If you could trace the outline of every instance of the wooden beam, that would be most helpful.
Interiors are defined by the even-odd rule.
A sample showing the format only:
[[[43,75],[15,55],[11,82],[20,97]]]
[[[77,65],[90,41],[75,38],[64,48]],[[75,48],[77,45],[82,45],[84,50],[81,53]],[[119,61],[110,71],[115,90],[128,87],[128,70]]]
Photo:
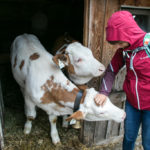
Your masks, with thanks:
[[[150,7],[150,1],[148,0],[118,0],[120,1],[120,5],[128,5],[132,6],[145,7]]]
[[[4,147],[4,139],[3,134],[4,122],[3,117],[4,111],[3,113],[4,109],[3,98],[2,94],[1,81],[0,82],[0,149],[2,150]]]
[[[85,5],[84,12],[84,21],[83,34],[84,32],[83,37],[83,44],[86,46],[88,46],[88,39],[89,33],[88,35],[89,31],[88,33],[89,29],[89,1],[91,0],[84,0],[84,7]]]

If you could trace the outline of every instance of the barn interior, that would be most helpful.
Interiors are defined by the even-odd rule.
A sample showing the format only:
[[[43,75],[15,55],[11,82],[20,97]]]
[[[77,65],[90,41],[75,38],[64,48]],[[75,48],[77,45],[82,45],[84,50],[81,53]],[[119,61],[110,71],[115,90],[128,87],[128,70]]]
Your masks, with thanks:
[[[149,32],[150,30],[150,23],[149,8],[142,8],[127,6],[133,3],[134,6],[140,5],[140,2],[147,6],[148,1],[134,1],[122,0],[110,1],[112,0],[102,1],[98,0],[94,1],[85,1],[89,4],[86,10],[84,7],[84,0],[0,0],[0,34],[1,32],[0,41],[0,83],[2,87],[2,91],[4,103],[4,143],[5,145],[4,150],[82,150],[80,149],[89,150],[107,150],[109,149],[114,150],[119,149],[120,143],[116,145],[105,145],[97,147],[88,148],[79,141],[80,131],[70,127],[67,129],[62,128],[61,124],[62,118],[58,118],[58,129],[62,144],[55,146],[52,144],[50,136],[50,125],[46,113],[39,109],[37,111],[37,117],[33,123],[33,127],[30,135],[26,136],[23,133],[24,124],[26,119],[24,113],[24,102],[22,94],[18,85],[12,75],[10,64],[10,48],[12,43],[16,36],[25,33],[35,34],[39,39],[43,45],[50,53],[54,54],[53,45],[58,37],[67,33],[76,40],[82,43],[83,41],[83,26],[85,17],[84,14],[85,9],[92,19],[91,19],[91,27],[85,32],[88,32],[90,36],[90,42],[96,56],[102,55],[103,64],[107,64],[108,60],[113,55],[109,51],[110,47],[104,42],[104,46],[99,47],[99,43],[103,42],[103,32],[102,20],[108,17],[114,10],[118,10],[118,4],[120,9],[130,11],[136,16],[135,19],[139,24],[143,30]],[[88,132],[92,138],[92,139],[85,134],[85,141],[92,141],[93,137],[92,131],[95,126],[90,123],[87,123],[87,130],[83,130]],[[92,23],[95,23],[95,20],[100,21],[94,25]],[[104,16],[103,11],[108,13]],[[94,32],[96,36],[92,36]],[[97,128],[94,132],[97,133]],[[97,122],[95,125],[98,126]]]
[[[69,129],[62,129],[61,124],[61,118],[58,119],[58,129],[63,143],[63,147],[56,147],[52,144],[50,136],[50,127],[47,115],[42,110],[38,110],[37,118],[33,124],[33,128],[32,133],[28,136],[23,135],[23,129],[25,120],[24,109],[24,102],[22,94],[18,85],[14,79],[12,75],[10,63],[10,48],[12,43],[16,36],[26,33],[33,34],[37,36],[45,48],[51,53],[56,53],[51,51],[52,48],[55,41],[58,37],[67,33],[72,37],[82,43],[83,35],[83,24],[84,2],[83,0],[0,0],[0,34],[1,32],[0,41],[0,78],[2,89],[3,98],[4,104],[4,140],[5,150],[23,150],[27,149],[29,150],[34,149],[38,150],[57,149],[77,149],[82,149],[78,147],[80,144],[78,140],[79,131],[71,128]],[[71,137],[71,139],[68,138]]]

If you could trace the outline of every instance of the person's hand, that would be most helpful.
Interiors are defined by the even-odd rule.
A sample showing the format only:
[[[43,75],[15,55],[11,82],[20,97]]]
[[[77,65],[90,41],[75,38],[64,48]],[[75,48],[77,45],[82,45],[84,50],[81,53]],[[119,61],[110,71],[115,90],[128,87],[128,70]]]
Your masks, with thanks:
[[[94,99],[94,100],[96,104],[96,105],[100,106],[104,106],[104,105],[106,102],[107,96],[103,94],[97,94]]]

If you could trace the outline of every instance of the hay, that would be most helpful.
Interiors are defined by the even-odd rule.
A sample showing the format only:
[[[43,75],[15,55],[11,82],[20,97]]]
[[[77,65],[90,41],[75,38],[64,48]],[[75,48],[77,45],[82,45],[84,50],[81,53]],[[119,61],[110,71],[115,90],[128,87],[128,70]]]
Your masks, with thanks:
[[[50,134],[50,129],[48,117],[44,111],[38,109],[37,113],[37,117],[33,122],[33,126],[30,135],[24,135],[23,132],[23,128],[25,120],[24,111],[20,109],[16,109],[6,108],[5,111],[5,128],[4,132],[5,136],[4,135],[5,142],[5,146],[4,150],[100,150],[98,149],[105,150],[116,150],[116,145],[119,149],[121,143],[115,144],[114,144],[99,146],[88,148],[80,142],[78,136],[79,138],[80,131],[72,128],[70,127],[67,129],[61,127],[62,118],[60,118],[59,116],[57,125],[59,134],[61,140],[61,144],[57,146],[54,146],[51,141]]]
[[[25,120],[25,117],[22,111],[11,109],[6,108],[5,112],[5,128],[4,132],[5,136],[4,135],[5,141],[5,148],[4,150],[50,150],[55,150],[59,149],[64,150],[70,149],[68,150],[76,150],[81,149],[80,147],[84,146],[79,142],[78,138],[79,134],[79,130],[71,129],[73,128],[63,129],[61,126],[61,118],[58,119],[58,130],[61,140],[62,144],[57,146],[57,147],[52,144],[50,136],[50,128],[48,118],[44,111],[38,110],[38,116],[34,122],[33,120],[33,126],[32,131],[30,135],[24,135],[23,132],[23,128]]]

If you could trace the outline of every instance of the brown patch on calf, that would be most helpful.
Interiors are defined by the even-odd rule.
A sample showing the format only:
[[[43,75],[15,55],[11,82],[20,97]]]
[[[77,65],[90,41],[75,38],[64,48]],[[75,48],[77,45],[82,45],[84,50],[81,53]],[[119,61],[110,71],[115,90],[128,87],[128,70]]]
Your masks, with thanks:
[[[62,61],[64,64],[64,65],[67,64],[69,64],[65,66],[65,69],[67,69],[67,72],[71,74],[75,74],[74,66],[71,64],[70,59],[68,55],[69,54],[58,54],[56,55],[52,58],[55,64],[58,65],[59,65],[59,61],[58,60]]]
[[[74,66],[71,64],[70,59],[67,53],[68,66],[66,68],[68,72],[68,73],[73,74],[75,74]]]
[[[29,60],[35,60],[39,58],[41,56],[37,53],[33,53],[29,58],[31,59]]]
[[[20,66],[19,67],[21,71],[22,69],[22,68],[24,65],[24,60],[22,60]]]
[[[15,68],[17,64],[17,55],[16,55],[14,60],[14,64],[13,67]]]
[[[80,120],[84,118],[83,113],[80,111],[78,111],[74,113],[65,120],[68,121],[69,121],[73,119],[78,120]]]
[[[60,102],[60,101],[69,102],[74,102],[77,94],[79,90],[80,89],[75,88],[71,91],[68,91],[62,87],[61,86],[60,84],[56,83],[52,80],[54,80],[54,78],[52,75],[49,80],[47,80],[45,84],[41,86],[41,88],[44,92],[43,96],[41,98],[42,103],[45,104],[54,102],[55,103],[62,107],[64,107]]]

